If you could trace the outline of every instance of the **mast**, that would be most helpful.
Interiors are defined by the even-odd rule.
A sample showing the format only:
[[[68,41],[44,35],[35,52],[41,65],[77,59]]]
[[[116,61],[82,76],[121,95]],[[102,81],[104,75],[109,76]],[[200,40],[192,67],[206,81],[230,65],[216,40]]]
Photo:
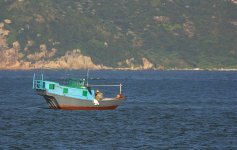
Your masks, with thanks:
[[[88,87],[89,74],[89,68],[87,71],[87,82],[86,80],[87,84],[86,82],[87,86]]]

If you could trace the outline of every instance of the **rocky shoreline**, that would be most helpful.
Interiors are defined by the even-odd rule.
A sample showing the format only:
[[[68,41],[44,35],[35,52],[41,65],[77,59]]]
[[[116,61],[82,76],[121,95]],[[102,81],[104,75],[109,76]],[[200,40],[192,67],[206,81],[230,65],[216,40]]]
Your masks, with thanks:
[[[82,68],[78,69],[72,68],[51,68],[47,67],[37,68],[3,68],[1,67],[0,71],[5,71],[9,70],[14,71],[12,70],[17,71],[22,70],[22,71],[26,70],[24,71],[35,70],[42,70],[40,69],[45,70],[88,70],[86,69],[93,70],[109,70],[126,71],[237,71],[237,69],[227,69],[223,68],[217,69],[218,68],[210,69],[195,69],[197,68],[189,69],[185,68],[183,69],[179,68],[181,69],[176,68],[170,69],[158,69],[154,68],[150,69],[142,69],[126,68],[115,68],[109,67],[93,68]]]
[[[142,57],[140,66],[135,63],[135,58],[128,59],[118,62],[118,67],[112,67],[106,66],[102,64],[95,64],[90,56],[83,55],[80,49],[75,49],[68,51],[62,56],[55,58],[57,52],[57,48],[48,49],[46,44],[42,43],[38,49],[33,53],[29,53],[29,49],[33,44],[34,42],[30,40],[27,42],[26,47],[22,47],[18,41],[14,41],[11,46],[7,43],[7,39],[10,33],[10,31],[5,28],[6,25],[11,24],[11,20],[5,18],[4,22],[0,22],[0,70],[30,70],[41,69],[64,70],[83,70],[87,69],[96,70],[184,70],[188,70],[201,71],[205,70],[210,71],[237,71],[237,68],[168,68],[161,65],[157,66],[144,57]],[[24,53],[20,50],[24,49]]]

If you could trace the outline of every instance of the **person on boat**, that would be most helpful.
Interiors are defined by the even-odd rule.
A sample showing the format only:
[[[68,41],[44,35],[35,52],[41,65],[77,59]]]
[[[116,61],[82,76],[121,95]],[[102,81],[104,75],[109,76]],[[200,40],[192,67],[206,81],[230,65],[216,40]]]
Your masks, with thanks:
[[[103,98],[103,93],[98,90],[96,90],[95,96],[96,100],[102,100]]]

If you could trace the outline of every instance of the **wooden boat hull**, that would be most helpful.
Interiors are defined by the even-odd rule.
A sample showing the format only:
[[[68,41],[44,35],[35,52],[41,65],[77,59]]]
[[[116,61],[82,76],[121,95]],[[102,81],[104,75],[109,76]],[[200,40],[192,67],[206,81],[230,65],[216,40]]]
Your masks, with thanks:
[[[44,97],[49,106],[49,108],[55,109],[74,110],[112,110],[118,107],[124,100],[123,98],[107,98],[98,101],[99,105],[94,103],[95,102],[91,100],[87,100],[72,98],[65,96],[58,95],[50,93],[49,93],[45,90],[37,90],[37,93],[42,96]]]

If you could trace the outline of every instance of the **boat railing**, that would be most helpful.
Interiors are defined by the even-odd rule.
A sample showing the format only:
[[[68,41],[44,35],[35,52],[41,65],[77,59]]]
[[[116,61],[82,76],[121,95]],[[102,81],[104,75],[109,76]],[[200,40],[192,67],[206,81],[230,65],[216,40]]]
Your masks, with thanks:
[[[119,87],[119,94],[122,94],[122,84],[121,83],[118,85],[91,85],[90,83],[89,87]]]
[[[37,80],[36,79],[35,73],[33,77],[33,82],[32,89],[41,89],[41,90],[45,89],[45,84],[43,79],[43,75],[42,73],[41,79]]]
[[[66,84],[67,86],[75,88],[80,88],[85,86],[85,79],[75,79],[69,78],[71,79],[67,79]]]

